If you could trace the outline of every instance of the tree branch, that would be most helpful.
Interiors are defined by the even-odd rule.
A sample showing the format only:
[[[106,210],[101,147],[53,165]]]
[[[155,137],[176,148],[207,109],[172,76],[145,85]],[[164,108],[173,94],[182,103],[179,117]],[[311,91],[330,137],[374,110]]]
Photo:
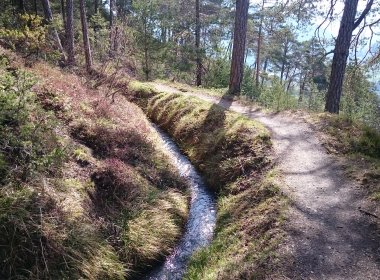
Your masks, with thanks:
[[[366,7],[363,11],[362,13],[356,21],[355,21],[353,30],[354,30],[358,27],[369,12],[371,8],[374,1],[375,0],[369,0],[367,3]]]

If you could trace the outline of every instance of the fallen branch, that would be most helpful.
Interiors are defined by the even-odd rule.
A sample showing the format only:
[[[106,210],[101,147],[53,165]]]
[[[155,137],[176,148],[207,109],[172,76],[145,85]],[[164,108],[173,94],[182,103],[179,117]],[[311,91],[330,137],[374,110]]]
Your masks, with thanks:
[[[376,215],[365,210],[361,209],[361,207],[359,207],[358,210],[366,215],[374,217],[378,219],[380,219],[380,217],[379,217]]]

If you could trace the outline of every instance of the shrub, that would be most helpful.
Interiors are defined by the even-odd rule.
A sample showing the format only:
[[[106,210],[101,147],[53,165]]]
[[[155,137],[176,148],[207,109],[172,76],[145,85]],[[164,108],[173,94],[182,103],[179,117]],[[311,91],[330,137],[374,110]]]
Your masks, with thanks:
[[[294,96],[291,95],[291,93],[285,91],[279,79],[276,77],[273,78],[271,86],[267,86],[262,90],[259,98],[259,102],[266,107],[279,111],[283,110],[296,108],[297,104],[297,101]]]
[[[64,157],[64,147],[60,144],[60,140],[54,130],[57,124],[53,115],[41,109],[35,101],[35,94],[30,90],[35,83],[35,79],[28,73],[21,71],[16,71],[12,73],[0,70],[2,73],[0,80],[0,149],[3,153],[2,159],[3,163],[12,166],[12,178],[17,179],[25,180],[35,172],[44,170],[50,172],[56,171],[62,163]]]
[[[48,29],[46,25],[43,24],[43,18],[39,16],[28,14],[18,14],[15,19],[6,18],[2,18],[3,24],[0,28],[0,40],[5,44],[12,49],[28,54],[37,54],[42,51],[46,53],[49,48],[47,41],[47,33]]]

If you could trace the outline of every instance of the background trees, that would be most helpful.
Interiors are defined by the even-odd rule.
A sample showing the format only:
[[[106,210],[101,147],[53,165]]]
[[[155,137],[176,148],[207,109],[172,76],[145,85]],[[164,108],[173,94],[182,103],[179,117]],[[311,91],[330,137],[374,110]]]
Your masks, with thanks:
[[[94,68],[103,65],[112,65],[111,69],[118,69],[133,77],[147,80],[165,79],[227,90],[232,80],[231,92],[237,92],[265,105],[283,109],[299,107],[320,111],[326,110],[346,114],[347,105],[342,107],[345,91],[344,67],[346,63],[357,65],[368,82],[370,93],[377,99],[374,84],[376,80],[380,53],[378,33],[380,18],[376,15],[380,4],[370,0],[366,2],[337,0],[331,1],[291,0],[287,1],[261,0],[250,1],[247,13],[247,27],[234,32],[235,7],[243,1],[221,0],[106,0],[83,0],[88,26],[87,33],[78,18],[84,18],[80,3],[71,0],[29,1],[21,2],[8,0],[0,17],[0,43],[24,52],[31,57],[37,56],[56,62],[59,55],[61,62],[67,54],[66,65],[80,64],[93,55]],[[343,30],[338,34],[334,34],[341,20]],[[340,14],[344,8],[350,10],[349,16]],[[81,48],[83,39],[89,47]],[[246,43],[243,47],[244,33],[246,33]],[[245,16],[241,17],[237,17],[239,24]],[[278,97],[284,104],[278,106]],[[234,37],[241,42],[234,44]],[[334,58],[329,57],[328,53],[334,53]],[[369,70],[376,72],[370,77]],[[244,1],[246,9],[249,1]],[[277,102],[267,102],[273,99]],[[237,53],[240,59],[236,60]]]

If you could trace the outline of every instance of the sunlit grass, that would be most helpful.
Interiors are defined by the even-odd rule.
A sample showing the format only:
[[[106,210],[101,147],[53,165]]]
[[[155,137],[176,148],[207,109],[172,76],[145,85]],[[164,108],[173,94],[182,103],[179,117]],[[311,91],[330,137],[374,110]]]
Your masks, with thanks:
[[[194,97],[156,92],[150,97],[142,97],[147,99],[145,108],[148,115],[154,122],[158,124],[174,138],[184,152],[201,172],[210,187],[218,193],[218,202],[217,223],[214,240],[211,245],[194,254],[190,262],[185,279],[248,279],[264,277],[268,273],[272,273],[278,260],[276,251],[284,235],[283,226],[288,199],[281,193],[277,184],[277,173],[271,169],[271,141],[268,131],[259,123],[235,113],[225,110],[219,106],[204,102]]]

